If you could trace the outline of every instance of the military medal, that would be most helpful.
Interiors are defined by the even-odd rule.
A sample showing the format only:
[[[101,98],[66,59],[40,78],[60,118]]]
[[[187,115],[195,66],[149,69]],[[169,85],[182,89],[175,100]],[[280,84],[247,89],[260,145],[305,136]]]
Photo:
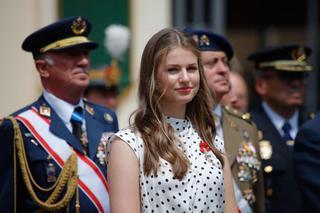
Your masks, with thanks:
[[[83,147],[86,155],[87,155],[88,145],[88,140],[86,132],[84,131],[81,136],[80,140]]]
[[[96,156],[99,160],[100,164],[104,166],[105,164],[106,166],[106,148],[108,140],[110,136],[110,133],[106,132],[108,133],[103,133],[99,144],[98,147]]]
[[[57,179],[56,174],[56,169],[55,165],[51,162],[51,158],[49,155],[48,158],[47,158],[49,162],[46,168],[47,180],[48,183],[51,183],[56,182]]]
[[[240,181],[245,182],[249,182],[253,183],[257,181],[258,180],[257,176],[257,172],[259,171],[261,163],[260,162],[257,158],[256,152],[254,147],[252,143],[243,141],[240,146],[238,154],[236,159],[239,164],[239,169],[238,176]]]
[[[105,165],[105,161],[106,157],[104,145],[101,143],[100,143],[98,147],[97,153],[96,155],[99,160],[99,161],[101,165]]]
[[[252,176],[249,168],[245,166],[241,165],[240,164],[239,169],[238,176],[240,181],[244,182],[248,182],[252,180]]]
[[[255,196],[252,189],[251,188],[247,188],[246,190],[245,188],[243,195],[246,200],[247,200],[250,205],[252,205],[256,200]]]

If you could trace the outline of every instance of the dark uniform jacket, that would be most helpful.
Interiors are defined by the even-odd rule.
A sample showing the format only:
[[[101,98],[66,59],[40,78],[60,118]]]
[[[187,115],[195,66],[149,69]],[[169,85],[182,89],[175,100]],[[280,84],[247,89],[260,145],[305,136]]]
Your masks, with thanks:
[[[250,205],[253,212],[260,213],[264,213],[264,195],[263,178],[263,174],[261,168],[261,160],[259,155],[258,142],[258,133],[256,128],[254,124],[249,120],[243,119],[239,113],[230,108],[226,107],[222,109],[222,126],[223,130],[225,147],[231,167],[233,177],[236,183],[241,191],[243,196],[250,199],[252,193],[255,197],[255,202]],[[251,163],[259,167],[257,170],[250,168],[250,171],[256,173],[255,182],[254,180],[244,181],[239,174],[241,172],[246,171],[246,164],[243,168],[243,164],[241,162],[247,159],[245,155],[248,153],[250,157],[251,156],[248,149],[244,147],[244,144],[252,144],[252,147],[255,157],[249,159],[255,159],[256,161]],[[244,157],[241,159],[239,158]]]
[[[263,138],[260,142],[260,147],[261,149],[261,144],[267,142],[271,146],[268,148],[272,149],[272,153],[269,159],[262,159],[262,167],[264,171],[265,193],[266,191],[266,211],[272,213],[282,212],[299,213],[301,212],[301,197],[293,173],[293,161],[292,150],[289,149],[284,140],[262,107],[262,105],[252,111],[252,118],[260,132],[262,130]],[[304,118],[299,118],[299,125],[303,122]],[[260,156],[264,156],[262,152]]]
[[[0,127],[1,152],[0,159],[0,169],[1,173],[0,178],[0,212],[13,212],[14,192],[14,185],[17,184],[17,202],[18,212],[33,212],[39,209],[30,197],[29,193],[26,189],[25,184],[21,176],[19,162],[17,159],[17,181],[14,183],[13,171],[14,167],[13,160],[13,128],[12,123],[8,120],[4,120]],[[94,161],[106,178],[106,162],[97,154],[106,150],[101,150],[101,139],[103,134],[111,134],[118,131],[118,124],[116,116],[114,112],[101,106],[94,104],[85,102],[85,117],[87,137],[89,142],[89,150],[88,157]],[[42,147],[39,143],[23,124],[19,122],[20,129],[22,134],[26,151],[27,159],[33,177],[40,186],[47,188],[54,184],[48,182],[48,177],[47,170],[49,163],[53,163],[57,177],[60,173],[60,168],[53,159],[50,160],[49,155]],[[51,121],[50,126],[50,131],[55,135],[65,140],[72,148],[80,153],[84,153],[80,142],[67,128],[61,119],[45,100],[42,95],[37,101],[13,114],[15,116],[34,107],[39,110],[41,106],[46,106],[50,108],[51,112],[47,118]],[[79,188],[80,212],[97,212],[97,209],[85,194]],[[41,192],[35,189],[36,194],[44,201],[48,198],[47,192]],[[69,211],[74,213],[75,197],[69,205]]]
[[[309,121],[301,127],[299,131],[295,140],[294,155],[295,175],[296,179],[299,184],[300,191],[302,196],[303,212],[320,212],[320,114],[318,114],[314,120]]]

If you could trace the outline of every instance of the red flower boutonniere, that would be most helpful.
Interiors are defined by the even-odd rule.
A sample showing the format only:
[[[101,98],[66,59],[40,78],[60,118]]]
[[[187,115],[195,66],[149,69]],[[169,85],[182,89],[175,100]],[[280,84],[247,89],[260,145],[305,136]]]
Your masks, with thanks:
[[[199,145],[200,147],[200,151],[203,153],[209,152],[211,149],[207,142],[205,141],[201,141]]]
[[[207,153],[210,151],[212,151],[209,145],[206,141],[201,141],[199,145],[200,149],[201,152],[205,154],[204,155],[207,161],[208,160],[211,164],[212,162],[212,161],[209,154]]]

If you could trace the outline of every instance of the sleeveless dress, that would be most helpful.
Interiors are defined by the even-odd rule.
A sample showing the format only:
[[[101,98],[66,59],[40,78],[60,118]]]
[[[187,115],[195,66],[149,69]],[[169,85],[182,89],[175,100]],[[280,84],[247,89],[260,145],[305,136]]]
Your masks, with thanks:
[[[163,159],[160,159],[157,175],[150,174],[149,176],[145,176],[143,171],[144,151],[144,145],[139,133],[133,131],[129,128],[122,129],[111,138],[108,149],[109,151],[112,144],[112,140],[117,136],[130,146],[139,161],[140,179],[141,212],[192,212],[211,212],[217,213],[224,212],[224,207],[225,203],[224,196],[224,189],[222,165],[211,151],[205,152],[200,151],[201,140],[198,134],[192,126],[191,122],[187,119],[180,119],[167,117],[167,121],[174,129],[176,135],[182,143],[176,145],[183,150],[190,162],[190,168],[182,180],[175,179],[172,170],[171,165]],[[218,150],[224,152],[223,140],[217,135],[214,142]]]

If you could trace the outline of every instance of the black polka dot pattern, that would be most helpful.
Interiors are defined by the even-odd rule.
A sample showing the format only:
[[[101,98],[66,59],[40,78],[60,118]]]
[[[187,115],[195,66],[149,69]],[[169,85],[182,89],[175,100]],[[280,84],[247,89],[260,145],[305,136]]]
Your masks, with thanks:
[[[186,119],[179,119],[168,117],[167,121],[175,130],[177,137],[181,140],[181,144],[176,145],[183,150],[190,161],[191,167],[184,177],[181,181],[173,177],[171,165],[167,161],[160,159],[159,169],[156,175],[145,176],[143,172],[143,160],[144,148],[143,143],[138,133],[134,133],[128,128],[120,130],[116,135],[129,145],[139,160],[140,168],[140,180],[141,212],[215,212],[217,213],[224,212],[224,193],[223,176],[221,164],[212,152],[202,153],[199,146],[201,140],[199,136],[192,126],[190,121]],[[218,135],[214,141],[216,146],[220,151],[224,151],[223,141]],[[111,146],[111,142],[107,145]]]

